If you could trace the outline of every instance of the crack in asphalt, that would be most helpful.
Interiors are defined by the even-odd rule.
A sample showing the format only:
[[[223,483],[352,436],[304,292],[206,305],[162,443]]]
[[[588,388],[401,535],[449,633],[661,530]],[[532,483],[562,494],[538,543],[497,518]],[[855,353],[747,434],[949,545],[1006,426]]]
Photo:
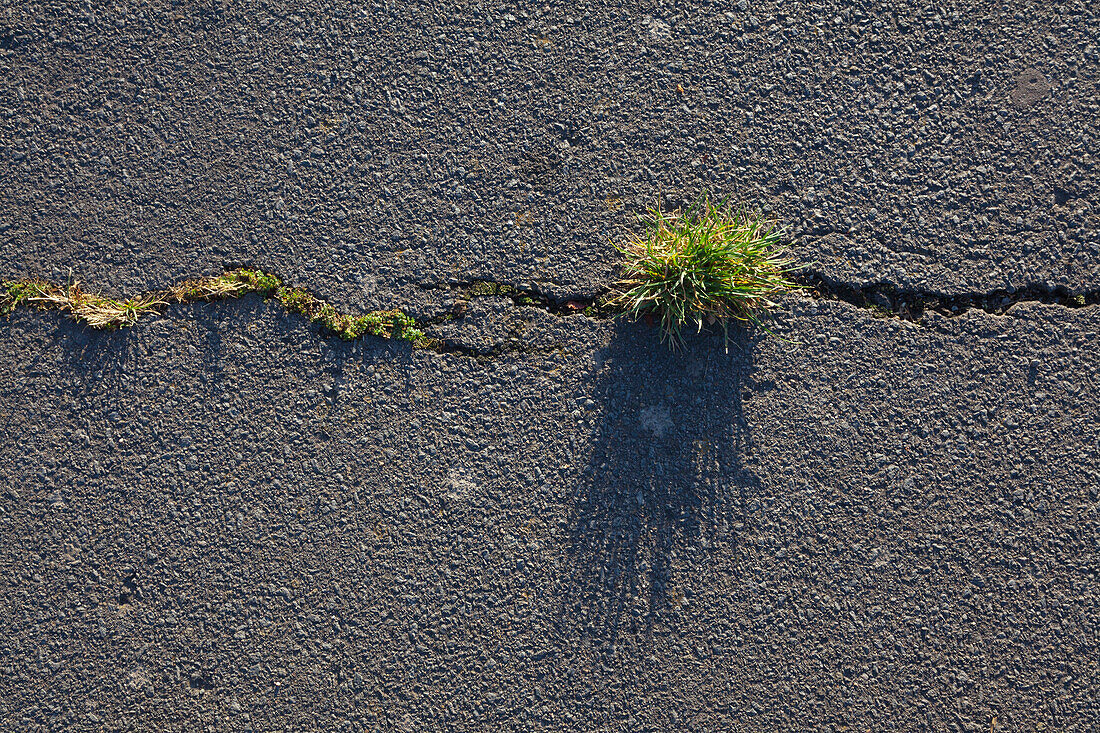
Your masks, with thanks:
[[[858,308],[871,310],[880,316],[898,318],[920,324],[925,313],[930,310],[946,317],[958,317],[972,309],[979,309],[995,315],[1005,315],[1012,306],[1020,303],[1035,302],[1075,309],[1100,304],[1100,288],[1074,293],[1065,287],[1033,284],[1017,288],[1004,288],[984,293],[978,292],[951,294],[919,289],[904,289],[887,282],[854,285],[831,279],[821,273],[805,270],[791,275],[792,279],[812,297],[845,302]]]
[[[1035,302],[1075,309],[1100,304],[1100,289],[1072,292],[1065,287],[1034,284],[1018,288],[1005,288],[983,293],[946,294],[928,290],[904,289],[888,282],[871,283],[859,285],[834,280],[819,272],[806,269],[789,273],[799,292],[811,298],[838,301],[869,311],[877,317],[905,320],[920,325],[926,312],[935,312],[947,318],[959,317],[973,308],[997,315],[1005,315],[1015,304]],[[442,354],[453,354],[479,360],[491,360],[507,355],[549,354],[561,350],[559,345],[535,346],[513,337],[487,347],[472,346],[457,339],[432,335],[431,329],[464,319],[470,300],[493,297],[509,299],[516,307],[535,308],[560,317],[583,315],[596,320],[606,320],[623,315],[623,310],[606,304],[612,288],[606,288],[595,294],[556,299],[534,288],[495,281],[477,280],[412,284],[419,290],[453,293],[455,303],[446,313],[416,321],[415,327],[424,330],[424,335],[413,343],[412,347]],[[31,281],[4,282],[7,289]],[[272,298],[254,290],[243,295],[258,295],[266,300]],[[15,300],[3,312],[9,312],[22,303]],[[216,298],[203,297],[196,300],[212,303]],[[322,301],[315,299],[321,308],[332,308]]]
[[[567,298],[555,299],[534,288],[528,288],[504,282],[477,279],[475,280],[440,283],[415,283],[416,287],[421,290],[448,292],[455,295],[458,300],[457,307],[461,312],[461,303],[475,298],[488,297],[501,297],[509,299],[517,306],[537,308],[558,316],[567,316],[581,313],[596,318],[610,318],[621,313],[621,310],[611,308],[602,302],[610,291],[605,289],[588,296],[572,296]]]
[[[920,324],[925,313],[931,311],[949,318],[958,317],[972,309],[979,309],[995,315],[1005,315],[1012,306],[1020,303],[1035,302],[1075,309],[1100,304],[1100,288],[1078,292],[1073,292],[1063,286],[1032,284],[1018,288],[1010,287],[987,292],[948,294],[930,290],[901,288],[889,282],[870,283],[859,285],[838,281],[812,270],[803,270],[789,273],[800,291],[812,298],[839,301],[870,311],[881,317],[896,318]],[[481,297],[506,297],[518,306],[537,308],[559,316],[582,314],[597,319],[607,319],[622,315],[622,311],[608,306],[605,301],[610,291],[606,289],[594,295],[573,297],[556,300],[537,290],[499,282],[475,280],[449,283],[417,283],[419,289],[452,291],[460,299],[456,306],[460,312],[466,300]],[[452,313],[425,323],[429,325],[459,317],[461,313]]]

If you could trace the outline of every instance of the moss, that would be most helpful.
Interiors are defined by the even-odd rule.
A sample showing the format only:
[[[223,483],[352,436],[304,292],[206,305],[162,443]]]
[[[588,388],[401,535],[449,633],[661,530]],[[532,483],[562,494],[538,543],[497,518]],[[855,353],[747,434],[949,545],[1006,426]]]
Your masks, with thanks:
[[[509,296],[515,293],[516,289],[510,285],[494,282],[481,280],[472,282],[466,293],[471,297]]]
[[[436,351],[440,351],[443,347],[443,341],[437,338],[426,337],[421,335],[414,339],[413,342],[415,348]]]
[[[895,317],[892,311],[880,305],[874,304],[869,304],[865,307],[870,311],[870,315],[875,318],[886,319]]]
[[[0,295],[0,315],[10,314],[13,310],[32,298],[44,296],[49,286],[41,281],[37,280],[25,280],[21,281],[7,281],[3,283]]]
[[[169,289],[122,300],[111,299],[83,292],[77,283],[63,288],[34,279],[3,283],[0,293],[0,314],[6,315],[21,305],[66,311],[73,318],[98,329],[111,330],[135,324],[143,314],[158,312],[170,303],[210,302],[250,294],[273,297],[289,311],[300,315],[345,340],[352,340],[366,335],[415,342],[423,337],[423,332],[416,327],[415,319],[398,309],[378,311],[359,316],[345,314],[301,288],[288,287],[276,276],[259,270],[237,269],[219,276],[183,282]]]

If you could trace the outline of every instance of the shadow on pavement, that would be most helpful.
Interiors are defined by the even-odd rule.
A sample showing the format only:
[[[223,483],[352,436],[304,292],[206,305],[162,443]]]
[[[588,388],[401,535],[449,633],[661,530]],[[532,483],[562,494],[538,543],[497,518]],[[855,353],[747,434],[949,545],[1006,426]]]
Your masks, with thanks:
[[[742,392],[751,387],[752,355],[759,333],[731,328],[728,354],[723,348],[721,334],[689,337],[686,347],[677,353],[658,343],[652,330],[622,323],[607,349],[590,408],[601,415],[590,460],[574,490],[574,513],[570,524],[571,596],[563,599],[570,623],[582,626],[585,632],[613,645],[619,634],[650,634],[658,617],[684,601],[673,574],[678,558],[703,558],[717,537],[728,533],[740,512],[743,496],[759,486],[755,477],[743,469],[741,457],[751,446],[751,438],[742,414]]]
[[[50,314],[58,320],[50,340],[64,345],[64,357],[67,374],[72,375],[71,389],[74,397],[89,398],[93,396],[120,399],[133,385],[134,370],[140,357],[137,345],[139,338],[131,328],[114,331],[101,331],[73,321],[58,314]]]

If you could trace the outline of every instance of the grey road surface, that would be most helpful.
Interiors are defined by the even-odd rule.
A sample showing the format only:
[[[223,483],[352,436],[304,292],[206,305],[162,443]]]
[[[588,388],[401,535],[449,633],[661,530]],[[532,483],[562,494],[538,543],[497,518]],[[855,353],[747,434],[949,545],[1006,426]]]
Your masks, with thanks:
[[[565,730],[588,731],[929,730],[934,731],[1095,730],[1100,723],[1100,648],[1098,391],[1100,310],[1022,304],[1000,317],[976,311],[919,326],[836,303],[791,296],[770,336],[735,333],[727,355],[718,336],[694,336],[680,354],[658,348],[647,326],[556,315],[486,300],[450,336],[488,347],[479,317],[506,325],[498,339],[519,337],[530,353],[478,360],[373,341],[350,344],[328,339],[258,299],[183,308],[115,335],[90,332],[51,314],[18,312],[0,330],[0,424],[0,730]]]
[[[18,311],[0,325],[0,730],[761,731],[1090,731],[1100,729],[1100,394],[1100,308],[1017,303],[1004,315],[926,313],[920,325],[801,293],[781,302],[774,330],[693,336],[681,353],[659,346],[652,328],[476,298],[458,320],[432,327],[452,354],[377,341],[337,342],[259,298],[178,308],[119,333],[96,333],[54,314]],[[36,275],[114,294],[139,292],[240,265],[261,266],[349,311],[404,306],[419,317],[450,309],[456,293],[438,285],[481,278],[529,287],[558,301],[593,295],[615,275],[613,245],[646,205],[679,206],[706,188],[765,208],[788,226],[797,260],[854,293],[868,283],[966,297],[1031,286],[1096,297],[1099,280],[1100,13],[1093,2],[903,3],[640,2],[636,4],[419,2],[13,2],[0,7],[0,280]]]
[[[348,308],[391,307],[414,285],[477,278],[531,284],[558,297],[592,294],[612,275],[616,256],[609,242],[635,226],[634,214],[661,199],[669,208],[707,188],[774,211],[798,238],[799,260],[838,280],[956,293],[1040,284],[1093,289],[1100,275],[1100,212],[1096,204],[1100,127],[1100,10],[1091,2],[891,3],[643,2],[627,7],[575,3],[349,2],[76,3],[15,1],[0,16],[0,277],[75,277],[114,294],[156,288],[239,264],[261,265]]]

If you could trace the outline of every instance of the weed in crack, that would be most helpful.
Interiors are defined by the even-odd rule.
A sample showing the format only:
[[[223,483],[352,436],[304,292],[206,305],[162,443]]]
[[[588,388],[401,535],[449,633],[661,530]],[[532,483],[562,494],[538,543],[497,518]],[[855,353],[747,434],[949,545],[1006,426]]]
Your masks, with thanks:
[[[86,323],[94,328],[107,330],[134,325],[142,315],[156,311],[159,307],[167,304],[162,293],[153,293],[122,300],[107,298],[84,292],[76,282],[63,288],[37,279],[4,283],[0,295],[0,314],[7,315],[21,306],[68,311],[74,319]]]
[[[792,261],[785,256],[781,242],[783,232],[773,220],[740,207],[731,208],[728,198],[715,202],[705,193],[685,211],[664,212],[659,205],[641,217],[646,229],[616,249],[624,256],[621,279],[604,305],[623,310],[627,316],[658,318],[663,338],[674,346],[682,343],[682,328],[694,324],[700,332],[705,324],[720,323],[726,331],[729,319],[760,325],[760,313],[774,306],[773,298],[797,285],[788,276],[795,269]]]
[[[304,317],[345,340],[352,340],[367,335],[416,343],[425,337],[412,317],[397,309],[376,311],[359,316],[345,314],[301,288],[287,287],[277,276],[261,271],[241,268],[218,276],[186,281],[166,290],[149,293],[124,300],[112,299],[84,292],[76,282],[62,287],[36,279],[30,279],[3,283],[0,293],[0,315],[7,315],[20,306],[67,312],[72,318],[96,329],[110,330],[134,325],[143,315],[157,313],[171,303],[209,302],[251,294],[274,298],[288,310]]]

